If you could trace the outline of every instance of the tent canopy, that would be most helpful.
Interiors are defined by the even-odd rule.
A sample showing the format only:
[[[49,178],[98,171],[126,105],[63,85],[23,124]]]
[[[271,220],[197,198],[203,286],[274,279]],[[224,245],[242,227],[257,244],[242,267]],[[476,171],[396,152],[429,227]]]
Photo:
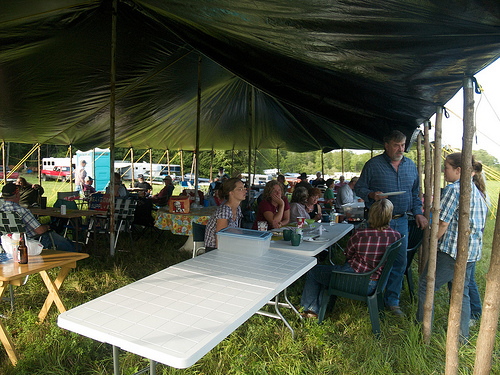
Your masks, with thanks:
[[[416,127],[432,116],[438,105],[443,105],[460,89],[464,75],[473,75],[500,56],[500,3],[489,0],[433,1],[411,0],[388,1],[368,0],[239,0],[119,0],[117,20],[116,146],[125,147],[191,150],[195,148],[196,108],[199,57],[201,56],[201,126],[200,149],[248,149],[250,137],[254,148],[284,148],[292,151],[327,150],[343,148],[368,149],[381,147],[384,133],[393,127],[402,131],[410,138]],[[81,149],[109,146],[109,119],[111,48],[111,1],[73,0],[7,0],[0,2],[0,138],[6,141],[30,143],[72,144]]]

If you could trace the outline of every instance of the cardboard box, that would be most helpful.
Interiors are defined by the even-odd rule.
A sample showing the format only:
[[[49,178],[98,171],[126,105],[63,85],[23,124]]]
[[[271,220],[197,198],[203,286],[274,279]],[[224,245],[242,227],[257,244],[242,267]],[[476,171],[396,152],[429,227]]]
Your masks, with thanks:
[[[169,200],[169,212],[172,213],[182,214],[186,214],[190,212],[190,201],[188,196],[171,196]]]
[[[217,232],[217,241],[219,250],[250,256],[262,256],[269,249],[272,233],[268,231],[259,231],[242,228],[231,228],[227,227]]]

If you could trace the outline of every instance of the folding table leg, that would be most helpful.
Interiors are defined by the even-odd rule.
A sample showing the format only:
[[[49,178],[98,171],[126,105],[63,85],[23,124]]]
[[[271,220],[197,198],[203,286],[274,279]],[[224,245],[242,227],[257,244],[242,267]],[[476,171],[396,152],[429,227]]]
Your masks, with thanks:
[[[19,356],[16,350],[12,339],[3,323],[0,320],[0,339],[13,365],[15,366],[19,358]],[[8,284],[3,281],[0,286],[0,299],[2,298]]]

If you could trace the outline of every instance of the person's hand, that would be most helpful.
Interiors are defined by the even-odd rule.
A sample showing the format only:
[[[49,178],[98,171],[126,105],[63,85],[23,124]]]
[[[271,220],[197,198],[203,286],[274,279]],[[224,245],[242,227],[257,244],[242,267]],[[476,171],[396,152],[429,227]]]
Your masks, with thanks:
[[[276,228],[280,228],[282,225],[281,221],[279,220],[273,220],[273,228],[278,229]]]
[[[273,192],[271,198],[273,202],[279,206],[285,205],[284,204],[284,202],[282,198],[280,193],[278,192]]]
[[[375,201],[379,201],[380,200],[389,197],[386,195],[381,195],[384,193],[380,191],[375,191],[377,192],[370,192],[368,196],[371,199]]]
[[[422,230],[426,228],[428,225],[428,221],[425,217],[424,215],[420,214],[415,216],[415,220],[418,228],[422,229]]]

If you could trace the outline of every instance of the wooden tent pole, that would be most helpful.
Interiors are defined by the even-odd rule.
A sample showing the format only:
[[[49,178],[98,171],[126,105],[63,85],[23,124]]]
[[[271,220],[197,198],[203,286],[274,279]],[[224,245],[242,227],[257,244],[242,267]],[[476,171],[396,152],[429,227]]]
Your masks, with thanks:
[[[214,151],[212,147],[211,154],[210,171],[210,176],[209,178],[211,183],[213,180],[213,165],[214,155]]]
[[[251,180],[255,181],[256,172],[257,158],[257,150],[255,147],[254,154],[254,164],[253,175],[253,179]]]
[[[95,188],[97,184],[96,177],[96,163],[95,152],[95,148],[93,148],[92,151],[92,160],[93,166],[92,170],[93,176],[92,174],[94,184],[94,188]]]
[[[153,149],[149,148],[149,154],[150,170],[150,183],[152,186],[153,182],[153,171],[152,154],[152,150]]]
[[[181,181],[184,181],[184,173],[183,156],[183,150],[180,150],[180,154],[181,170]]]
[[[42,145],[38,144],[37,155],[37,171],[38,183],[41,187],[42,182],[41,184],[41,146]]]
[[[324,154],[322,150],[321,151],[321,168],[322,178],[324,178]]]
[[[3,170],[2,168],[3,174],[3,180],[4,186],[6,183],[6,178],[7,172],[6,174],[5,157],[5,143],[6,142],[2,141],[2,162]]]
[[[234,166],[234,146],[231,151],[231,175],[233,174]]]
[[[115,88],[116,84],[116,41],[117,33],[116,35],[117,21],[117,0],[113,0],[112,5],[112,22],[111,45],[111,57],[110,80],[110,183],[109,188],[110,186],[110,224],[109,228],[110,236],[110,255],[114,257],[115,251],[115,187],[114,170],[115,148],[115,122],[116,110],[115,106],[116,96]]]
[[[171,173],[170,168],[170,164],[169,151],[167,148],[166,152],[167,160],[167,167],[168,175],[170,176]]]
[[[195,160],[194,158],[195,164],[195,197],[199,197],[198,194],[198,177],[199,169],[198,165],[199,155],[199,143],[201,120],[201,79],[202,71],[201,73],[202,65],[202,56],[200,52],[198,60],[198,66],[197,99],[197,106],[196,125],[195,156]]]
[[[470,223],[469,225],[472,176],[472,146],[474,134],[474,94],[472,77],[464,77],[463,82],[463,89],[464,101],[463,108],[464,112],[463,117],[463,138],[461,168],[460,189],[457,252],[455,264],[448,321],[445,374],[456,374],[458,370],[459,332],[465,278],[469,248],[469,239]]]
[[[425,155],[424,174],[425,174],[424,181],[424,214],[426,218],[430,223],[430,214],[433,194],[432,183],[433,180],[432,175],[432,165],[431,150],[429,136],[431,124],[428,120],[424,124],[424,151]],[[429,257],[430,229],[424,229],[422,245],[419,255],[418,271],[420,275],[423,271]]]
[[[427,280],[426,299],[424,305],[423,338],[426,344],[430,343],[432,327],[432,315],[434,300],[435,277],[436,267],[439,220],[432,220],[431,222],[429,250],[427,254],[428,264]],[[426,190],[426,196],[430,199],[426,199],[425,212],[425,217],[429,220],[430,216],[429,212],[432,198],[432,217],[439,217],[440,209],[440,193],[432,195],[432,187],[429,186],[429,190]],[[442,122],[438,113],[442,113],[442,108],[438,107],[436,114],[435,139],[435,147],[440,147],[441,143],[441,136]],[[433,180],[434,191],[439,192],[441,173],[437,172],[432,176],[430,171],[428,181]],[[441,156],[437,149],[434,153],[434,162],[436,171],[441,171]],[[430,122],[426,122],[426,128],[430,129]],[[427,233],[430,230],[426,229]]]
[[[276,151],[277,167],[277,175],[281,174],[280,173],[279,157],[279,147],[277,147]]]
[[[72,146],[70,143],[69,148],[69,155],[70,173],[70,190],[71,192],[74,191],[73,186],[73,177],[72,179],[73,173],[73,166],[72,161],[73,155]]]
[[[342,175],[344,175],[344,149],[341,149],[341,163]],[[373,154],[373,149],[372,151],[372,156]]]
[[[131,186],[132,188],[134,183],[135,177],[134,160],[134,151],[133,147],[130,148],[131,168]]]
[[[423,178],[422,157],[422,149],[421,145],[422,139],[422,134],[420,131],[417,137],[416,152],[417,150],[417,170],[419,178],[419,197],[423,203]]]

